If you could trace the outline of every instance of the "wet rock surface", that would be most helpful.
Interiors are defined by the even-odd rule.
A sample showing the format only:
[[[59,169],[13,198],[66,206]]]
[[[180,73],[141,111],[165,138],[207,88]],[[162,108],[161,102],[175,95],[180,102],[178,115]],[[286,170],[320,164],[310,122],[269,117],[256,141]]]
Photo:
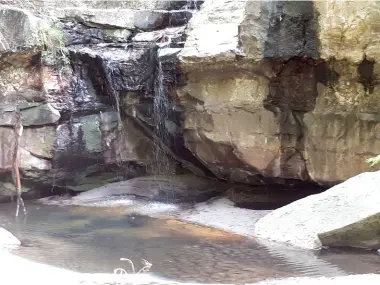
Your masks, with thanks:
[[[0,85],[2,107],[0,109],[0,121],[2,138],[2,168],[6,173],[12,164],[13,126],[16,107],[20,109],[24,128],[20,154],[23,189],[30,194],[24,197],[40,197],[37,191],[31,191],[37,184],[40,189],[53,188],[71,191],[84,191],[112,182],[147,174],[147,166],[151,164],[154,156],[154,147],[150,131],[139,126],[139,122],[128,119],[123,112],[120,102],[125,94],[138,93],[145,98],[153,98],[157,63],[158,42],[167,41],[166,33],[176,42],[183,42],[184,28],[172,28],[176,26],[185,25],[193,14],[185,8],[187,2],[149,1],[123,4],[106,1],[86,3],[82,6],[74,1],[64,8],[50,2],[28,1],[24,6],[31,10],[3,6],[0,15],[4,28],[1,35],[7,45],[1,56]],[[12,195],[11,178],[4,174],[4,198]],[[35,16],[44,10],[50,15],[57,16],[54,25]],[[16,20],[25,24],[19,28],[17,37],[10,28]],[[36,30],[36,38],[32,32],[37,22],[45,24]],[[157,29],[161,37],[148,37]],[[168,26],[168,32],[160,30]],[[146,31],[148,36],[139,36]],[[136,42],[131,38],[137,35]],[[66,53],[60,55],[61,50]]]
[[[170,176],[157,175],[153,176],[140,177],[124,181],[108,184],[99,188],[93,189],[72,198],[74,202],[90,202],[106,200],[109,198],[121,196],[126,196],[130,195],[157,201],[172,202],[200,202],[222,193],[228,189],[228,185],[213,180],[200,178],[192,175],[182,175]]]

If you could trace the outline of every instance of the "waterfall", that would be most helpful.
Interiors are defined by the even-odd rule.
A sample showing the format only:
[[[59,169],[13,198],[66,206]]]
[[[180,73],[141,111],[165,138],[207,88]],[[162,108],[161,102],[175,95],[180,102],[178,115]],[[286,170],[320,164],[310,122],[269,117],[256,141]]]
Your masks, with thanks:
[[[163,82],[164,78],[164,72],[162,68],[162,62],[158,59],[156,80],[155,87],[155,95],[153,105],[153,119],[155,124],[155,128],[154,133],[156,137],[157,142],[155,144],[154,170],[155,174],[168,174],[174,172],[171,168],[170,162],[168,157],[162,149],[159,144],[160,143],[167,146],[169,142],[169,134],[166,128],[166,123],[169,118],[170,103],[166,95]]]
[[[114,105],[114,109],[117,115],[117,129],[115,135],[110,139],[115,139],[116,143],[114,144],[115,148],[115,155],[116,163],[120,168],[123,164],[122,149],[125,144],[125,135],[123,129],[123,123],[121,118],[120,103],[120,96],[116,86],[113,79],[115,72],[118,68],[113,61],[102,61],[103,69],[105,73],[106,85],[107,92],[113,101]],[[100,117],[100,125],[103,121],[103,116],[101,112]],[[108,146],[112,148],[114,146]]]
[[[187,0],[187,2],[185,6],[185,9],[188,10],[197,10],[198,0]]]
[[[170,145],[170,136],[167,130],[167,122],[169,122],[169,117],[171,106],[169,99],[165,91],[164,80],[165,75],[160,57],[160,51],[164,49],[169,47],[171,43],[171,36],[166,37],[166,42],[159,44],[157,59],[156,80],[155,78],[153,109],[153,117],[155,129],[154,130],[154,134],[156,139],[155,144],[155,154],[153,166],[153,173],[158,175],[165,174],[175,174],[175,169],[174,165],[170,161],[169,157],[162,148]]]
[[[120,111],[120,101],[119,92],[116,91],[114,87],[115,87],[113,83],[113,78],[114,70],[117,69],[113,66],[113,62],[109,62],[104,62],[103,65],[103,70],[105,71],[106,79],[108,83],[108,88],[107,92],[112,98],[114,102],[114,108],[117,113],[118,125],[118,130],[121,131],[122,127],[122,123]]]
[[[175,33],[168,32],[165,36],[163,42],[158,43],[157,60],[156,75],[154,89],[153,114],[155,143],[154,161],[151,172],[156,175],[175,174],[176,170],[176,165],[171,160],[169,155],[166,150],[170,149],[171,143],[171,136],[168,131],[171,127],[170,114],[173,107],[166,92],[165,83],[165,73],[163,64],[160,56],[164,50],[170,48],[172,43],[172,39],[177,35]],[[188,0],[184,8],[193,12],[198,9],[198,0]]]

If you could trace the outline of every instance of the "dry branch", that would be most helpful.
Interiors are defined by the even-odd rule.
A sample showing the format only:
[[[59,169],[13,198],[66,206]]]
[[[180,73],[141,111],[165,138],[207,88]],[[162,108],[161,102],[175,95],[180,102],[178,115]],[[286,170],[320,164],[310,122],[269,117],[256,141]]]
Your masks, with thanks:
[[[19,167],[19,149],[20,139],[22,135],[23,129],[23,127],[21,117],[21,113],[19,109],[18,104],[16,104],[14,120],[14,141],[12,153],[12,168],[13,176],[16,192],[17,197],[16,218],[19,214],[19,209],[21,204],[24,213],[26,216],[26,209],[23,200],[21,196],[21,183]]]

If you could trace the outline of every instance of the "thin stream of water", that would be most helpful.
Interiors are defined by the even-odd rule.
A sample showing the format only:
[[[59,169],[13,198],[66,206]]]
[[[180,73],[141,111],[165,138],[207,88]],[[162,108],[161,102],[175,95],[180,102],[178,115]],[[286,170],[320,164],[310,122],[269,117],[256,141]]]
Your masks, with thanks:
[[[157,64],[155,84],[155,90],[153,106],[153,118],[155,125],[154,133],[157,141],[158,139],[162,145],[169,146],[170,144],[170,136],[167,130],[167,124],[169,121],[170,110],[172,107],[168,97],[165,91],[165,87],[164,83],[165,79],[165,74],[160,56],[160,52],[165,49],[170,47],[172,43],[172,39],[170,35],[168,35],[165,42],[159,44],[159,48],[157,54]],[[171,174],[175,173],[175,167],[171,162],[167,154],[162,148],[159,143],[156,142],[154,162],[151,172],[158,175],[165,174]],[[198,8],[198,0],[187,0],[185,7],[186,10],[196,11]]]
[[[153,119],[155,123],[155,128],[154,132],[157,140],[164,145],[168,146],[170,142],[169,134],[167,130],[166,125],[169,120],[169,114],[172,107],[168,97],[165,91],[164,80],[165,80],[164,75],[165,76],[161,60],[159,55],[161,50],[170,46],[171,42],[171,37],[167,37],[167,42],[161,43],[157,55],[157,64],[155,86],[155,93],[153,105]],[[155,146],[155,155],[153,169],[153,173],[157,175],[166,174],[172,174],[176,172],[168,156],[158,143],[156,141]]]
[[[197,10],[198,8],[198,0],[187,0],[187,2],[185,6],[185,9],[188,10]]]
[[[107,61],[103,63],[103,66],[108,84],[107,92],[114,102],[114,109],[117,115],[117,132],[116,136],[118,141],[116,145],[117,145],[116,150],[115,148],[116,163],[119,167],[122,166],[123,161],[122,152],[122,148],[125,144],[126,135],[123,130],[123,124],[121,116],[120,103],[120,96],[119,92],[115,88],[115,83],[114,85],[113,75],[117,67],[114,66],[115,63],[112,61]],[[103,122],[102,115],[101,116],[101,123]]]

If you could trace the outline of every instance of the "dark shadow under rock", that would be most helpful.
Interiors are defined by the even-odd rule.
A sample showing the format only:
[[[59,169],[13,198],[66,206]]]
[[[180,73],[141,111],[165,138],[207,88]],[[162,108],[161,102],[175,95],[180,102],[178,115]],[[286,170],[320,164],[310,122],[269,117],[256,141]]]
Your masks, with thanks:
[[[242,185],[238,185],[228,190],[228,198],[238,207],[259,210],[273,210],[282,207],[295,201],[306,197],[315,194],[322,192],[324,189],[315,185],[311,185],[292,187],[284,185],[255,186]]]
[[[227,190],[228,184],[209,179],[204,179],[191,175],[181,175],[163,176],[151,176],[141,177],[119,182],[107,184],[107,185],[85,192],[72,199],[78,202],[89,202],[105,200],[111,197],[131,195],[146,199],[167,202],[200,202],[222,193]]]

